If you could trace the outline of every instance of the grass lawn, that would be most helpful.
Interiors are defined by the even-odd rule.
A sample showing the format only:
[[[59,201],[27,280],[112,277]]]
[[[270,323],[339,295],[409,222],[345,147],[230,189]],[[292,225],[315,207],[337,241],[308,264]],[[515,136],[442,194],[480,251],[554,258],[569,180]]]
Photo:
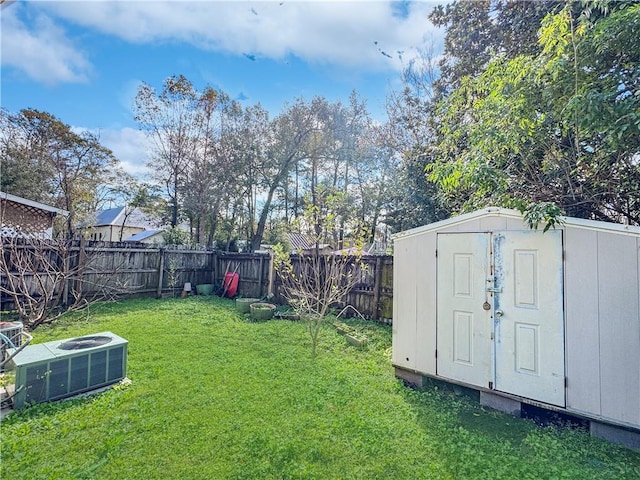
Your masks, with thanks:
[[[591,438],[583,431],[537,427],[531,422],[490,411],[443,388],[418,391],[407,388],[394,378],[390,360],[391,328],[357,321],[347,322],[369,336],[370,342],[360,349],[349,345],[329,326],[322,332],[316,361],[310,359],[310,341],[302,323],[276,320],[252,324],[235,312],[233,302],[212,297],[134,300],[93,308],[91,315],[36,330],[35,341],[42,342],[109,330],[129,340],[128,375],[133,384],[85,398],[35,406],[9,416],[1,423],[1,479],[291,479],[569,479],[640,479],[640,453]]]

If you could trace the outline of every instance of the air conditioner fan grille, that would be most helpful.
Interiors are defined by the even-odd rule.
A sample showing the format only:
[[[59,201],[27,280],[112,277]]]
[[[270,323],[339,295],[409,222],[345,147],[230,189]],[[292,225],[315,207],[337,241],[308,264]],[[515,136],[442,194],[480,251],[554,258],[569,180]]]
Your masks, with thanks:
[[[87,336],[85,337],[81,337],[69,340],[59,345],[58,348],[64,350],[79,350],[101,346],[111,342],[112,338],[107,336]]]

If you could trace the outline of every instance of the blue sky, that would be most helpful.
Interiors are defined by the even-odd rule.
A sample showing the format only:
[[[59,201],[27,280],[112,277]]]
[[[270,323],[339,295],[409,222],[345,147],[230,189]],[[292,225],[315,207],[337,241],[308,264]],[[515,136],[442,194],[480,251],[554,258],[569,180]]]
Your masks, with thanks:
[[[378,119],[384,119],[384,104],[389,89],[398,87],[400,70],[422,49],[442,51],[442,33],[428,22],[427,15],[438,2],[336,1],[165,1],[17,1],[4,4],[0,12],[1,70],[0,104],[11,112],[30,107],[49,112],[76,129],[88,129],[98,133],[103,144],[112,149],[129,172],[144,176],[146,160],[146,142],[133,119],[131,104],[138,86],[145,82],[159,89],[169,75],[184,74],[199,90],[210,84],[248,105],[260,103],[275,117],[287,102],[320,94],[332,101],[346,100],[354,88],[367,102],[371,113]]]

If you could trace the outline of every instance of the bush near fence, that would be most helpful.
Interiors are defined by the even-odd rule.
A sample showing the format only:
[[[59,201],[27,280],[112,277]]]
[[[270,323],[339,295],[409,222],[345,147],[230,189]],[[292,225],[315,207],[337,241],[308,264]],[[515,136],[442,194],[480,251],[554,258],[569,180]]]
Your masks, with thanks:
[[[130,242],[106,242],[76,241],[72,248],[71,262],[91,258],[90,267],[85,274],[87,289],[95,282],[91,280],[106,276],[124,287],[130,296],[179,296],[186,282],[191,284],[193,294],[197,284],[214,284],[214,292],[221,288],[226,272],[237,272],[240,278],[238,295],[243,297],[266,298],[272,292],[271,301],[282,304],[286,303],[279,293],[280,282],[272,266],[270,255],[259,253],[232,253],[215,250],[166,247]],[[391,323],[393,288],[393,256],[364,256],[361,261],[366,267],[359,272],[361,279],[347,297],[345,304],[350,305],[367,318]],[[0,301],[2,310],[11,310],[11,300],[3,297]],[[292,263],[296,266],[296,255],[292,255]],[[349,308],[349,314],[355,314],[353,310]]]

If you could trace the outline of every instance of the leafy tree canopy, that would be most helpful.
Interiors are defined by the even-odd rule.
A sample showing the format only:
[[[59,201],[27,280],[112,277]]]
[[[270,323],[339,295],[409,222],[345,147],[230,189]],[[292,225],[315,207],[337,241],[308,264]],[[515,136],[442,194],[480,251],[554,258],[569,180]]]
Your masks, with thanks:
[[[68,236],[72,237],[77,224],[95,211],[98,200],[100,187],[114,180],[112,173],[116,171],[118,163],[110,150],[101,145],[98,136],[86,130],[80,133],[72,131],[71,127],[50,114],[32,109],[23,109],[15,115],[2,109],[0,117],[2,128],[0,135],[0,153],[2,174],[0,180],[2,189],[7,192],[64,209],[70,212],[65,229]]]
[[[444,53],[438,63],[440,72],[439,77],[434,83],[435,91],[441,96],[446,95],[458,87],[465,76],[477,76],[495,56],[502,56],[506,58],[513,58],[519,55],[535,55],[540,49],[536,35],[542,19],[549,13],[559,9],[559,1],[529,1],[481,0],[479,1],[457,1],[434,8],[429,18],[434,25],[446,28]]]
[[[493,204],[540,211],[539,204],[556,205],[563,213],[580,217],[640,224],[640,93],[639,86],[640,38],[636,33],[640,25],[640,4],[586,4],[577,15],[575,4],[569,3],[557,12],[544,17],[539,32],[539,48],[537,52],[512,57],[506,53],[495,55],[479,74],[462,76],[458,86],[436,108],[438,141],[431,144],[431,153],[437,161],[428,167],[431,180],[437,183],[443,200],[455,210],[462,211]]]

